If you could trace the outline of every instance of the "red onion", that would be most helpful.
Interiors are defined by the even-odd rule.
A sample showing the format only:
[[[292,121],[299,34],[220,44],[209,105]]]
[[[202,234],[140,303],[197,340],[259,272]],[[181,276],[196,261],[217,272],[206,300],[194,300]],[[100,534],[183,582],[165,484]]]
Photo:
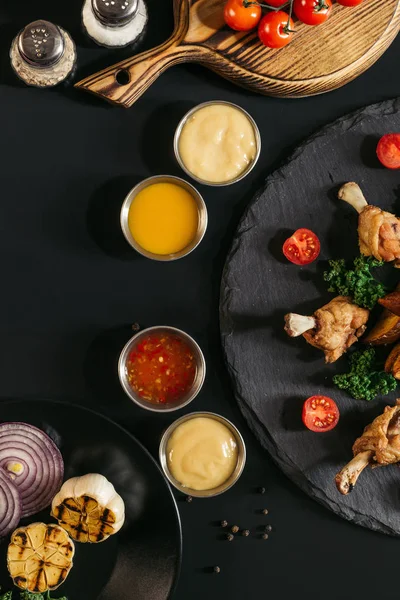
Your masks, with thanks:
[[[60,488],[63,479],[64,467],[60,451],[51,439],[41,430],[31,425],[24,423],[15,422],[0,424],[0,466],[10,478],[19,493],[22,506],[22,518],[38,512],[49,505],[52,499]]]
[[[19,494],[17,489],[5,472],[0,468],[0,538],[4,537],[10,532],[16,528],[21,517],[21,503]]]

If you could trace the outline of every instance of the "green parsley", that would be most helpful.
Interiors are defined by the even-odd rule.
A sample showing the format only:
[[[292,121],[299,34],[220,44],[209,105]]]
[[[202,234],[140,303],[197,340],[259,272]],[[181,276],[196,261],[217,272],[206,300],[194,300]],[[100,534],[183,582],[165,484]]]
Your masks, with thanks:
[[[66,596],[56,599],[50,597],[50,591],[43,593],[35,593],[27,591],[19,592],[19,600],[67,600]],[[0,594],[0,600],[13,600],[13,591],[9,591],[3,594]]]
[[[356,351],[352,353],[349,359],[350,367],[350,371],[347,373],[333,376],[333,382],[337,387],[348,392],[354,399],[363,399],[369,401],[373,400],[377,395],[386,395],[397,388],[397,381],[392,375],[380,370],[377,370],[376,366],[375,349],[371,348],[363,351]]]
[[[336,293],[345,296],[351,296],[355,304],[365,308],[372,309],[380,298],[382,298],[387,292],[385,286],[374,278],[370,269],[382,266],[384,263],[371,257],[358,256],[353,262],[353,268],[348,270],[344,259],[334,260],[329,261],[330,270],[324,272],[323,278],[329,285],[328,291]]]

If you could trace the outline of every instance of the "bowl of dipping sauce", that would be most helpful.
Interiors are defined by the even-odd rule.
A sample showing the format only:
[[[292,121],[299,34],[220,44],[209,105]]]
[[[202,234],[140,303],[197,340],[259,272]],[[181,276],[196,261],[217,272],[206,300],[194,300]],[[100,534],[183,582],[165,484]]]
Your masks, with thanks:
[[[243,471],[246,460],[246,450],[243,438],[238,430],[232,423],[222,416],[209,412],[195,412],[182,417],[173,423],[165,432],[161,440],[159,450],[159,458],[164,473],[171,484],[180,491],[185,494],[197,497],[211,497],[216,496],[228,490],[236,483]]]
[[[200,183],[212,186],[223,186],[235,183],[247,176],[254,167],[259,157],[261,149],[261,137],[257,126],[253,118],[242,108],[232,103],[221,101],[211,101],[197,106],[188,112],[180,122],[175,133],[174,142],[174,149],[176,158],[182,169],[191,177]]]
[[[201,241],[206,231],[208,219],[206,206],[201,195],[191,184],[177,177],[161,175],[143,180],[130,191],[123,203],[121,210],[120,219],[122,230],[127,241],[137,252],[150,259],[161,261],[169,261],[178,259],[187,255],[195,249]]]
[[[177,410],[189,404],[198,394],[204,382],[206,370],[206,366],[204,356],[199,346],[191,336],[177,328],[166,326],[156,326],[144,330],[133,336],[124,347],[119,358],[118,369],[119,377],[122,387],[131,400],[143,408],[151,411],[162,412],[169,412]]]

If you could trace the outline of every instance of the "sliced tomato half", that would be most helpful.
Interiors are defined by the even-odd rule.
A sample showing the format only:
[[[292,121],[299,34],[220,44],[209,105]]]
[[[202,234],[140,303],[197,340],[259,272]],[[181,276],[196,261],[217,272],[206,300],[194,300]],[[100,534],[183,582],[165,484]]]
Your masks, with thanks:
[[[297,265],[304,265],[309,264],[315,260],[319,256],[320,250],[320,242],[316,234],[310,230],[305,228],[302,228],[295,231],[293,235],[286,240],[283,246],[283,253],[288,260]]]
[[[315,395],[309,398],[304,402],[302,414],[302,419],[305,426],[313,432],[326,432],[332,430],[338,423],[340,414],[337,406],[334,400],[326,396]]]

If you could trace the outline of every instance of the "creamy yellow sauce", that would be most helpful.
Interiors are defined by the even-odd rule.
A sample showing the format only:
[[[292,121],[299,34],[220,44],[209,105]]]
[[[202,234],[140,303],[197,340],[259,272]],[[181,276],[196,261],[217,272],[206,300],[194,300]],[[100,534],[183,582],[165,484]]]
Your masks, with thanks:
[[[199,109],[188,119],[182,129],[179,141],[179,154],[185,166],[193,175],[202,180],[214,183],[224,183],[234,179],[244,172],[255,158],[257,150],[257,145],[254,127],[246,115],[236,108],[223,104],[213,104]]]
[[[194,239],[198,230],[199,214],[197,204],[194,198],[188,191],[178,184],[165,182],[152,184],[140,191],[134,199],[130,207],[128,218],[128,226],[133,237],[140,246],[146,250],[155,254],[166,255],[179,252],[186,248]]]
[[[235,437],[226,426],[212,418],[204,417],[197,417],[182,423],[176,428],[169,439],[167,446],[167,457],[169,469],[174,478],[184,486],[196,490],[210,490],[218,487],[229,479],[236,467],[238,458],[238,451]]]

